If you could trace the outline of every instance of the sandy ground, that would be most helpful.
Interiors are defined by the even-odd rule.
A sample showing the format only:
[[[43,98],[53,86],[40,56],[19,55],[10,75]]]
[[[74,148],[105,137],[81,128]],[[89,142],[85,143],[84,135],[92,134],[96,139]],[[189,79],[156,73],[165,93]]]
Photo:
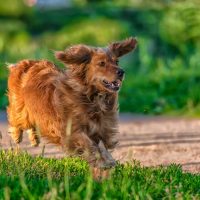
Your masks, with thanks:
[[[195,173],[200,173],[200,119],[169,118],[163,117],[153,117],[135,116],[128,114],[120,114],[120,133],[118,136],[120,142],[117,148],[112,153],[115,159],[119,160],[121,162],[130,161],[135,159],[141,162],[142,165],[147,166],[168,165],[172,163],[181,164],[183,169],[183,170]],[[26,134],[24,134],[24,139],[20,146],[20,148],[29,152],[30,154],[35,155],[41,154],[44,150],[45,154],[43,155],[50,157],[60,157],[64,156],[61,150],[57,147],[42,140],[42,141],[39,147],[31,147]],[[0,148],[7,149],[15,146],[7,132],[7,124],[6,115],[4,112],[0,112],[0,130],[2,134],[2,138],[0,142]]]

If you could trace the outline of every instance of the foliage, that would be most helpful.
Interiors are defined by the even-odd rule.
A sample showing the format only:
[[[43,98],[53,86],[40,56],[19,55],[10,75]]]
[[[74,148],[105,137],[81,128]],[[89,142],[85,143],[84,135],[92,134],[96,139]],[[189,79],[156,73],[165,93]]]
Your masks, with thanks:
[[[156,114],[180,114],[199,115],[199,110],[200,106],[199,102],[200,96],[198,90],[198,86],[200,82],[200,72],[199,64],[200,60],[199,13],[199,4],[197,0],[187,1],[151,1],[151,7],[147,0],[138,1],[132,0],[120,1],[111,1],[103,0],[99,1],[91,0],[80,1],[76,0],[73,7],[51,10],[43,10],[36,8],[28,8],[20,1],[14,1],[13,5],[13,9],[9,10],[7,4],[0,5],[0,108],[6,109],[7,99],[5,95],[6,89],[6,81],[8,73],[6,69],[6,63],[12,63],[25,58],[34,59],[48,59],[63,67],[60,63],[56,61],[53,55],[53,50],[60,50],[77,43],[85,43],[91,45],[105,46],[108,43],[131,36],[137,36],[138,40],[138,47],[134,52],[122,58],[120,65],[126,70],[126,77],[120,95],[120,111]]]
[[[40,156],[36,157],[32,157],[25,152],[18,153],[11,151],[0,151],[0,199],[71,199],[152,199],[196,199],[200,198],[200,191],[199,187],[200,181],[200,176],[197,174],[184,173],[179,166],[173,164],[167,167],[161,166],[156,168],[150,167],[143,167],[135,161],[130,163],[118,164],[112,171],[110,177],[101,181],[94,181],[86,163],[78,158],[64,158],[62,159],[46,158]]]

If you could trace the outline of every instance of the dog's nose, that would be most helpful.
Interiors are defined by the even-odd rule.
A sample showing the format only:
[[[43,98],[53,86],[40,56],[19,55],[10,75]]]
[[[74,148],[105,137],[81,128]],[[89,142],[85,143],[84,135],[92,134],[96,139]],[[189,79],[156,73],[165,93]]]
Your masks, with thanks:
[[[120,69],[118,69],[117,74],[120,78],[123,77],[124,73],[125,73],[124,70]]]

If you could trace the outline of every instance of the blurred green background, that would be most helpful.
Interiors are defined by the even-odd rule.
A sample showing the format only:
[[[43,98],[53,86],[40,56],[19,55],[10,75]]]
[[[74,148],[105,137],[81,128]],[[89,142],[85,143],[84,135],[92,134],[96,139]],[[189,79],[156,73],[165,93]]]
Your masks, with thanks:
[[[129,54],[120,61],[120,65],[125,69],[127,75],[120,93],[120,112],[128,112],[150,114],[187,115],[200,115],[200,4],[198,0],[183,1],[159,0],[94,0],[0,0],[0,109],[5,109],[8,102],[6,97],[7,81],[8,72],[6,68],[6,63],[14,63],[22,59],[47,59],[61,66],[53,57],[53,50],[62,50],[71,45],[79,43],[83,43],[91,45],[104,46],[110,42],[123,39],[135,35],[138,39],[138,46],[134,53]]]

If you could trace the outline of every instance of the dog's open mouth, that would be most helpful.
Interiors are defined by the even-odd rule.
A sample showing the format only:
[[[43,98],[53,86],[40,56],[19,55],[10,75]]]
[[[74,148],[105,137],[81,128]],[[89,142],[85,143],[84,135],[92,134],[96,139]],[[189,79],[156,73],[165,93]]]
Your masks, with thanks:
[[[108,82],[110,81],[103,80],[103,85],[108,89],[114,91],[118,91],[120,88],[121,84],[121,80],[118,79],[112,82]]]

